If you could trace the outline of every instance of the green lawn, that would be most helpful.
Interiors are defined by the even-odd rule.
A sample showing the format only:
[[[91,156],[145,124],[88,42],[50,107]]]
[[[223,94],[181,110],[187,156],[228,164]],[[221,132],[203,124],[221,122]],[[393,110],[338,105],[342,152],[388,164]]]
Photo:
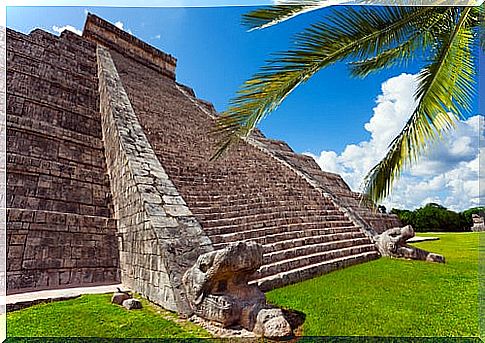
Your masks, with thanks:
[[[153,305],[143,300],[144,309],[128,311],[121,306],[110,304],[111,294],[102,294],[100,295],[85,295],[75,299],[36,305],[32,307],[9,313],[7,317],[7,328],[9,337],[72,337],[155,338],[174,338],[211,337],[208,333],[199,327],[187,322],[178,321],[176,316]]]
[[[346,336],[358,335],[373,336],[479,336],[478,309],[478,269],[479,233],[432,233],[419,235],[440,236],[440,241],[424,242],[415,245],[421,248],[444,255],[447,261],[445,265],[419,261],[410,261],[385,258],[348,268],[297,284],[269,292],[267,296],[271,302],[287,308],[302,311],[307,315],[303,328],[303,335]]]

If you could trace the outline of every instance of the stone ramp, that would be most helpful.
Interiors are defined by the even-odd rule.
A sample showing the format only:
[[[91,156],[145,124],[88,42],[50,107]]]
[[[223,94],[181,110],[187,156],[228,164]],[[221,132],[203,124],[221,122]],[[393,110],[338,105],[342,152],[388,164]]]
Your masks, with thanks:
[[[216,139],[209,134],[214,124],[215,111],[210,104],[195,97],[193,91],[176,83],[173,79],[161,75],[151,68],[141,64],[111,49],[112,56],[126,92],[151,145],[167,174],[213,244],[214,249],[221,249],[233,242],[250,240],[260,243],[264,246],[264,264],[253,278],[265,291],[303,280],[345,266],[370,260],[379,256],[367,233],[329,198],[313,187],[297,173],[257,147],[243,141],[221,159],[214,162],[208,161],[215,149]],[[151,84],[148,89],[140,84]]]

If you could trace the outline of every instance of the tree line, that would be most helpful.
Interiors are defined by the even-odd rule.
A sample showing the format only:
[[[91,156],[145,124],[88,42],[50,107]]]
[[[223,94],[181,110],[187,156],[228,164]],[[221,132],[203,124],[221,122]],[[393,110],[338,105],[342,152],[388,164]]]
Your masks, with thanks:
[[[470,231],[473,225],[472,214],[479,214],[484,216],[485,212],[485,207],[474,207],[461,212],[456,212],[436,203],[429,203],[422,207],[418,208],[413,211],[393,208],[391,211],[392,214],[396,214],[404,225],[412,225],[416,232],[463,232]]]

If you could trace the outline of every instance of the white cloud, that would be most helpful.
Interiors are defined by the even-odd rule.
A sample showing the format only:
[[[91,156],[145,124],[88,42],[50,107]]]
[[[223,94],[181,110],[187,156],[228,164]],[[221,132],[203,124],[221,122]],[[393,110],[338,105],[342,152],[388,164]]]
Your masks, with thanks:
[[[70,31],[79,35],[82,35],[82,31],[78,29],[71,25],[66,25],[61,27],[59,26],[52,26],[52,30],[55,32],[60,34],[61,33],[66,30],[69,31]]]
[[[455,210],[460,210],[480,204],[479,179],[479,139],[483,139],[483,117],[478,115],[458,122],[456,129],[447,134],[443,140],[430,148],[426,156],[422,157],[416,165],[404,172],[400,179],[395,183],[392,194],[384,203],[385,207],[415,208],[430,202],[436,202]],[[383,158],[392,139],[400,132],[416,105],[413,97],[417,84],[415,75],[403,74],[383,82],[381,93],[377,98],[372,117],[364,127],[371,135],[371,139],[355,144],[348,145],[340,155],[333,151],[322,151],[319,156],[308,154],[314,158],[322,169],[340,174],[354,191],[359,191],[364,177],[373,166]]]
[[[117,21],[114,25],[120,29],[125,31],[130,34],[132,34],[132,31],[128,29],[125,29],[124,27],[124,23],[120,21]]]
[[[161,39],[161,34],[158,34],[153,37],[156,39]]]

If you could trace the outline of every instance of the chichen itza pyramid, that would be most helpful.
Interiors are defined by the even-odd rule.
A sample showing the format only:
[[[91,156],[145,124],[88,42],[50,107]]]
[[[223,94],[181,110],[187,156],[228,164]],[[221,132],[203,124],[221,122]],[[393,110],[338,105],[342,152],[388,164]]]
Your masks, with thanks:
[[[322,171],[310,157],[297,154],[284,142],[268,139],[258,131],[219,160],[210,162],[216,138],[208,134],[218,114],[210,103],[197,98],[193,90],[176,82],[176,58],[158,50],[96,16],[89,14],[81,37],[65,30],[59,37],[38,29],[27,35],[7,29],[7,182],[8,294],[37,290],[92,285],[121,283],[170,310],[184,312],[182,277],[202,253],[224,248],[231,242],[250,240],[262,244],[264,250],[263,265],[252,277],[252,282],[265,291],[303,280],[343,267],[375,259],[380,256],[373,239],[375,235],[400,224],[396,216],[378,213],[360,201],[359,194],[352,192],[340,176]]]

